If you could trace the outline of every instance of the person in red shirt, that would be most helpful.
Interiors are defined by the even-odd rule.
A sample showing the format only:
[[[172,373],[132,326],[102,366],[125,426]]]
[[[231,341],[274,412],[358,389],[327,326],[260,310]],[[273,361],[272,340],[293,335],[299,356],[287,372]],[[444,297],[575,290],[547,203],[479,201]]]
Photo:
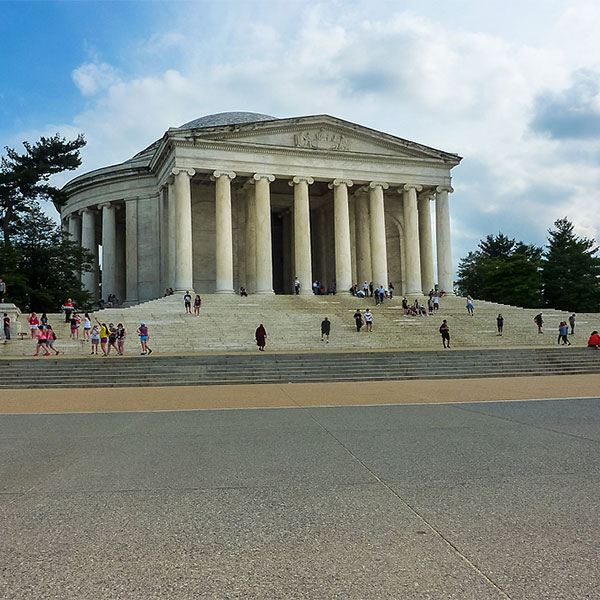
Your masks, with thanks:
[[[69,324],[71,317],[71,313],[72,313],[74,309],[74,305],[71,299],[69,297],[66,302],[65,302],[63,306],[65,314],[65,322]]]
[[[595,347],[596,349],[600,349],[600,335],[597,331],[593,331],[588,341],[588,347]]]

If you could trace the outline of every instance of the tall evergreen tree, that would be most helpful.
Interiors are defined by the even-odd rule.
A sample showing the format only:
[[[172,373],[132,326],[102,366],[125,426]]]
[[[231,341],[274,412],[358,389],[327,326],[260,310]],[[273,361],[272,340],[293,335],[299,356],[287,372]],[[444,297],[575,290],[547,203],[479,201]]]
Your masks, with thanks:
[[[25,153],[20,153],[8,147],[0,162],[0,228],[5,246],[11,244],[13,231],[18,222],[40,201],[52,201],[60,207],[66,200],[65,192],[50,184],[49,180],[52,175],[68,170],[73,170],[80,166],[81,162],[79,151],[85,144],[84,136],[80,134],[75,140],[67,140],[57,134],[51,137],[42,137],[35,143],[24,142]]]
[[[549,230],[548,244],[544,256],[542,277],[544,299],[547,306],[563,310],[583,312],[600,312],[600,259],[597,255],[599,249],[594,239],[580,238],[574,234],[572,223],[565,217],[554,222],[554,229]]]
[[[458,291],[463,295],[470,295],[478,299],[526,307],[536,307],[542,305],[540,268],[542,249],[533,245],[527,245],[499,233],[495,235],[489,235],[478,244],[478,250],[471,252],[459,262],[457,285]]]

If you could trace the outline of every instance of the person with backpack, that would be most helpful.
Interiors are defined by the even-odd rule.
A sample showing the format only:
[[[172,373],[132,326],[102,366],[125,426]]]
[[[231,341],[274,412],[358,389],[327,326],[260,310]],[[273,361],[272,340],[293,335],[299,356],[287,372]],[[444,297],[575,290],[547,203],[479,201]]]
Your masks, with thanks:
[[[149,355],[152,353],[152,349],[148,347],[149,335],[149,331],[144,321],[142,321],[139,328],[137,330],[140,340],[142,350],[141,355]]]
[[[46,344],[47,348],[53,350],[57,356],[61,352],[54,348],[54,343],[57,339],[56,334],[50,324],[46,324]]]

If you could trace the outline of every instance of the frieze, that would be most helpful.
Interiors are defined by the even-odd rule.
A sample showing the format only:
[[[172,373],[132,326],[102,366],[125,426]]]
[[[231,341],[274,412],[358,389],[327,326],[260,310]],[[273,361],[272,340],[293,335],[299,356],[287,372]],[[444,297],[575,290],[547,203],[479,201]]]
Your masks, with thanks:
[[[307,131],[300,133],[293,134],[293,147],[302,148],[347,151],[351,150],[351,141],[342,134],[331,132],[321,128],[317,131]]]

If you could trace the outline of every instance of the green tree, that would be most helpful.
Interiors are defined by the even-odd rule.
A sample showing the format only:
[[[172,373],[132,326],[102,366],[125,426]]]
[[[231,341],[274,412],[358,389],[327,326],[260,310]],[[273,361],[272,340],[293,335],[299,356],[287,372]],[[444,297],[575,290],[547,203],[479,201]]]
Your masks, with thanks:
[[[57,206],[61,206],[66,200],[66,195],[62,190],[50,184],[49,180],[52,175],[68,170],[73,170],[80,166],[81,162],[79,151],[85,144],[84,136],[80,134],[75,140],[67,140],[57,134],[51,137],[41,137],[39,141],[33,144],[24,141],[25,152],[21,154],[15,150],[7,147],[6,154],[0,161],[0,228],[5,246],[11,246],[13,232],[19,221],[41,201],[52,201]]]
[[[547,306],[562,310],[585,312],[600,312],[600,259],[597,255],[599,249],[594,239],[580,238],[573,233],[573,224],[565,217],[554,222],[554,229],[549,230],[548,244],[544,256],[542,276],[544,300]]]
[[[471,252],[459,262],[457,285],[460,294],[469,295],[482,300],[527,307],[534,307],[542,305],[540,265],[543,250],[536,246],[517,242],[501,233],[497,235],[489,235],[479,243],[477,251]]]
[[[92,267],[93,256],[90,252],[72,241],[69,234],[63,231],[56,222],[43,213],[39,205],[33,205],[13,227],[13,239],[10,244],[0,243],[0,270],[8,284],[8,298],[24,310],[34,310],[40,312],[56,312],[67,298],[71,297],[79,308],[90,308],[92,297],[82,286],[79,275],[81,271],[89,271]]]

